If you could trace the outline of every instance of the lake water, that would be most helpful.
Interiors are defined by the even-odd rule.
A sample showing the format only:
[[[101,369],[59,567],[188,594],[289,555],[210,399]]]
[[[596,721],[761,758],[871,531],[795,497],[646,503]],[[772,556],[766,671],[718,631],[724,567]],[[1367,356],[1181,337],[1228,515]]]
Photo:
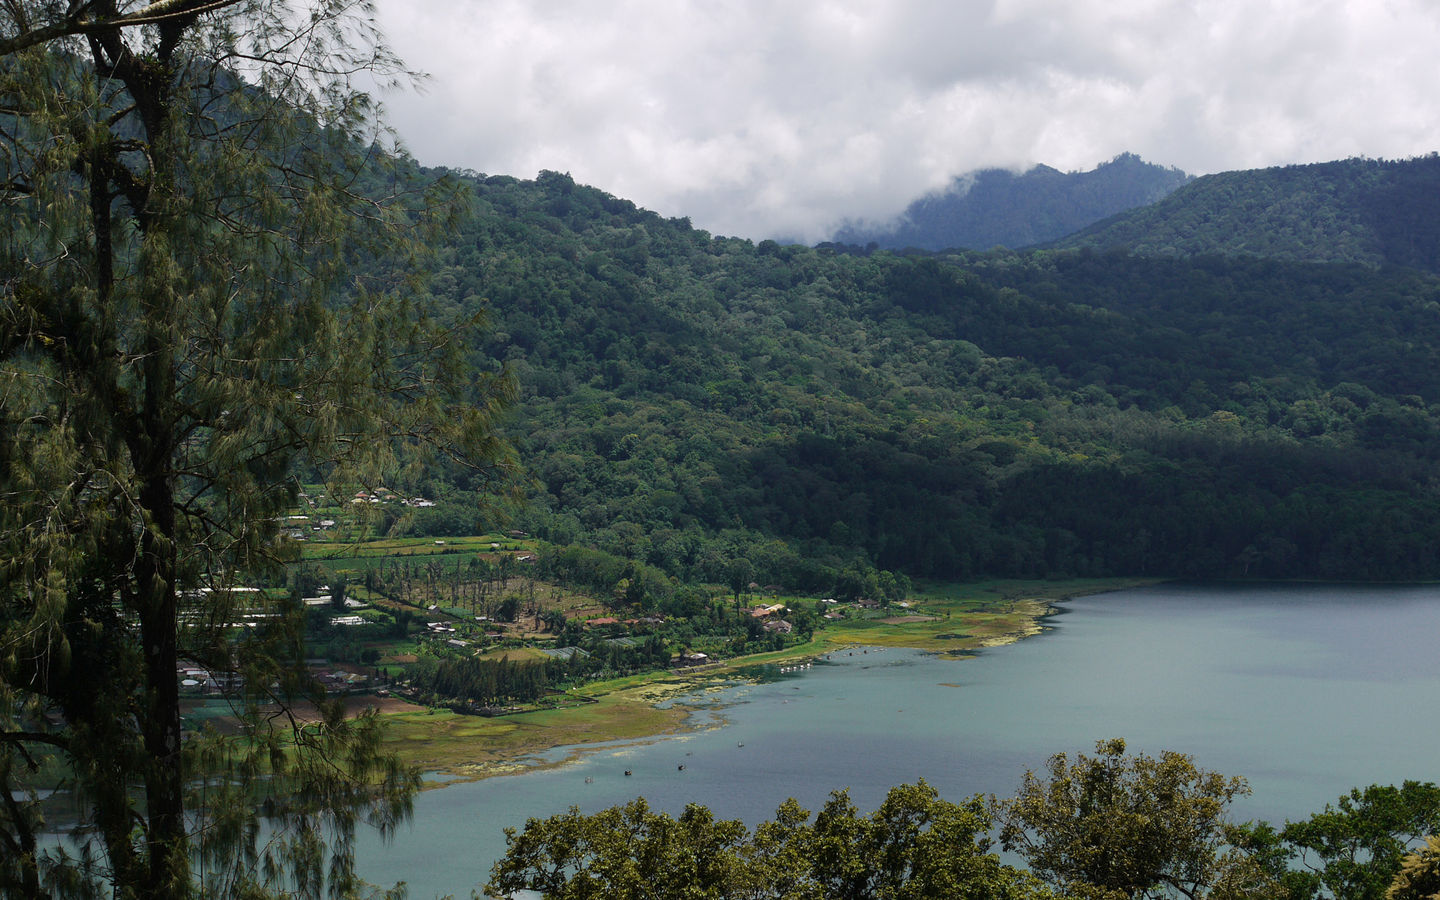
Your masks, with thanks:
[[[767,669],[760,682],[733,686],[705,697],[724,706],[701,714],[723,724],[683,736],[598,750],[569,766],[427,791],[417,801],[414,823],[387,846],[364,834],[358,847],[360,874],[379,884],[408,881],[412,898],[470,894],[505,848],[502,829],[577,806],[590,813],[643,795],[655,807],[677,814],[688,801],[708,805],[718,816],[760,822],[792,795],[814,811],[834,789],[847,788],[860,809],[872,810],[890,786],[923,778],[953,801],[978,793],[1008,795],[1054,751],[1092,752],[1096,740],[1123,736],[1133,751],[1190,753],[1202,767],[1248,778],[1255,793],[1234,807],[1237,818],[1301,819],[1354,786],[1414,779],[1440,782],[1440,587],[1295,586],[1223,588],[1170,585],[1080,598],[1064,605],[1045,634],[959,661],[899,650],[843,651],[796,674]]]

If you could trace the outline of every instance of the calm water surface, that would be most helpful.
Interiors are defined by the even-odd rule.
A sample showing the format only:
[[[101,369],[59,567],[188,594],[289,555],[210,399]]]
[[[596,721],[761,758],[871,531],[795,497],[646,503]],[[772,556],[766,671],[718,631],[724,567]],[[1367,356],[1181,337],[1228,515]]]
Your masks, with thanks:
[[[847,788],[861,809],[873,809],[891,785],[925,778],[949,799],[1014,792],[1023,773],[1059,750],[1091,752],[1097,739],[1124,736],[1133,751],[1186,751],[1203,767],[1248,777],[1255,792],[1235,809],[1241,818],[1303,818],[1353,786],[1440,777],[1440,659],[1440,587],[1297,587],[1231,588],[1164,586],[1082,598],[1066,603],[1046,634],[960,661],[896,650],[844,651],[795,674],[765,669],[761,680],[705,695],[707,730],[654,742],[607,747],[559,769],[491,779],[428,792],[418,798],[414,823],[388,845],[363,835],[359,847],[360,874],[377,883],[408,882],[412,899],[449,894],[467,898],[505,848],[502,829],[577,806],[589,813],[644,795],[654,807],[677,814],[688,801],[705,804],[722,817],[761,822],[792,795],[814,811],[834,789]]]

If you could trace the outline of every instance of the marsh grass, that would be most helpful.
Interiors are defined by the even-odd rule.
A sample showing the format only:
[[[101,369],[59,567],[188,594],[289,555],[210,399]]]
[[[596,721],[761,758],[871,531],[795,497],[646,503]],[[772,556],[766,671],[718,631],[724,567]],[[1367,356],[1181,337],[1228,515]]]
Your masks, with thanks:
[[[555,698],[558,707],[491,718],[455,714],[448,711],[418,711],[389,716],[388,745],[414,766],[466,780],[561,764],[565,760],[541,759],[541,754],[559,747],[574,746],[579,754],[587,745],[662,736],[686,730],[689,711],[685,704],[664,702],[722,684],[746,667],[787,662],[858,646],[912,648],[960,656],[1039,633],[1055,601],[1154,582],[1134,579],[1050,581],[991,581],[975,584],[928,585],[913,598],[909,608],[867,611],[857,617],[831,622],[810,641],[780,651],[737,658],[696,671],[651,673],[584,685]]]

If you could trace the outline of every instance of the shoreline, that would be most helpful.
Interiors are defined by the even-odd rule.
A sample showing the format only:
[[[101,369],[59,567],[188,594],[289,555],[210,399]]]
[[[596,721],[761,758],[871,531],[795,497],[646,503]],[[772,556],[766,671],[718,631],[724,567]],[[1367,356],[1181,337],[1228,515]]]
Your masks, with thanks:
[[[1054,605],[1073,598],[1158,583],[1160,579],[1100,579],[1059,582],[987,582],[983,585],[940,585],[919,594],[914,606],[898,616],[841,620],[816,633],[809,642],[782,650],[725,660],[693,675],[668,670],[585,687],[575,693],[594,702],[491,719],[423,708],[387,714],[387,746],[427,775],[424,791],[494,777],[554,769],[616,744],[646,744],[678,735],[725,725],[723,720],[697,725],[693,721],[700,709],[673,700],[723,689],[752,667],[817,659],[829,653],[866,647],[919,650],[957,661],[973,658],[982,650],[1013,643],[1046,632],[1045,620],[1060,611]]]

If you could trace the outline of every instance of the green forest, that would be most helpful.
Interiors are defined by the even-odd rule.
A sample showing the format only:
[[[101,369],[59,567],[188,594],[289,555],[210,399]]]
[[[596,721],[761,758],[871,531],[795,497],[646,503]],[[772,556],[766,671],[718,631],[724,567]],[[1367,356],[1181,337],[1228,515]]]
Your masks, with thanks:
[[[1398,265],[1434,272],[1440,269],[1440,237],[1433,224],[1436,189],[1440,184],[1440,156],[1434,154],[1409,160],[1357,159],[1220,173],[1198,178],[1151,206],[1124,212],[1054,242],[1058,246],[1122,247],[1149,254],[1180,256],[1214,253],[1314,262],[1357,262],[1371,266]]]
[[[1440,282],[1423,270],[1361,261],[1305,262],[1243,254],[1150,255],[1140,248],[903,255],[828,244],[813,248],[717,237],[550,172],[535,181],[424,170],[423,175],[457,177],[475,193],[474,210],[439,253],[430,295],[442,317],[489,311],[493,329],[474,351],[476,367],[506,366],[521,397],[507,426],[530,482],[514,522],[555,545],[581,543],[658,568],[680,582],[726,583],[738,559],[757,582],[805,592],[829,592],[845,570],[926,578],[1140,575],[1210,578],[1422,579],[1440,574],[1440,522],[1434,501]],[[1428,179],[1433,160],[1385,164],[1392,179]],[[1335,167],[1354,176],[1356,193],[1373,180],[1375,165]]]

